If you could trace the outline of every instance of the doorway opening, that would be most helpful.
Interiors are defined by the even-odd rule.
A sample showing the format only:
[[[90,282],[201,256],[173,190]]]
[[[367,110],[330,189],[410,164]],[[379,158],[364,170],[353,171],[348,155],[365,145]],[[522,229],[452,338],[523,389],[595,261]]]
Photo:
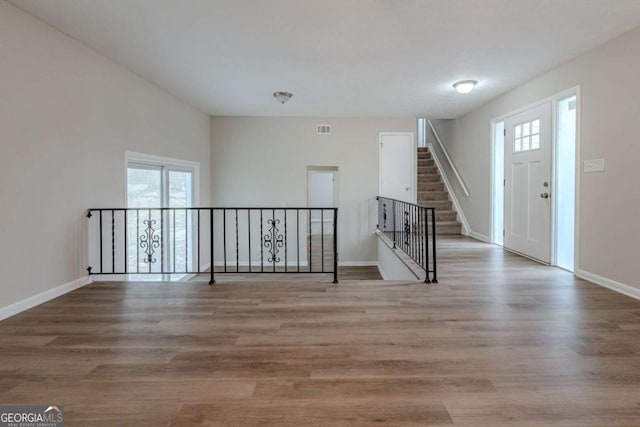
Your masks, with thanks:
[[[160,208],[185,208],[194,207],[198,198],[197,188],[199,167],[197,163],[137,153],[126,152],[126,187],[127,207],[133,210],[127,211],[127,255],[128,271],[137,271],[148,266],[138,250],[139,243],[136,238],[141,228],[147,226],[158,226],[159,242],[166,249],[163,253],[163,261],[152,267],[157,269],[161,265],[166,265],[168,269],[179,272],[193,271],[196,260],[194,232],[195,223],[194,212],[189,210],[164,210]],[[160,280],[180,280],[184,274],[165,275]],[[130,279],[141,280],[158,280],[156,277],[130,275]],[[144,219],[140,215],[145,209],[148,215]],[[132,209],[144,209],[139,212]]]
[[[491,121],[492,194],[491,211],[491,242],[535,259],[573,272],[576,258],[576,232],[578,183],[577,178],[577,161],[579,154],[578,128],[579,116],[579,86]],[[542,134],[538,138],[532,127],[538,125],[536,116],[525,121],[527,113],[546,105],[550,105],[551,115],[550,123],[551,127],[549,153],[551,157],[549,175],[551,180],[543,179],[528,183],[518,190],[516,181],[521,178],[521,182],[540,166],[532,161],[527,173],[517,173],[524,163],[525,157],[541,149]],[[530,239],[532,243],[545,247],[542,252],[530,254],[526,245],[520,251],[518,244],[506,242],[505,235],[510,231],[516,239],[532,231],[538,230],[540,238]],[[550,225],[540,232],[540,211],[528,216],[524,211],[537,203],[550,220]]]
[[[307,166],[308,178],[308,206],[312,208],[323,208],[338,207],[338,168],[333,166]],[[333,215],[330,211],[317,209],[311,211],[311,227],[310,234],[333,234],[333,229],[332,225],[334,221]]]

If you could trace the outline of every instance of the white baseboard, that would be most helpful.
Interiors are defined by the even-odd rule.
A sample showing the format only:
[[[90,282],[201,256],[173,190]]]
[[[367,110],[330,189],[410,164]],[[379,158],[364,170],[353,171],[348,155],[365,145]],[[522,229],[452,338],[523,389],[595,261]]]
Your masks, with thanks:
[[[607,288],[633,298],[635,299],[640,300],[640,289],[635,287],[600,276],[577,268],[574,273],[578,277],[593,283]]]
[[[466,234],[470,237],[475,239],[486,243],[490,243],[490,240],[488,236],[469,230],[468,234]]]
[[[378,266],[378,262],[376,261],[339,261],[338,265],[341,266],[347,267],[354,266]]]
[[[27,310],[42,304],[91,283],[93,279],[89,276],[85,276],[78,279],[40,293],[27,298],[7,306],[0,308],[0,320],[6,319]]]

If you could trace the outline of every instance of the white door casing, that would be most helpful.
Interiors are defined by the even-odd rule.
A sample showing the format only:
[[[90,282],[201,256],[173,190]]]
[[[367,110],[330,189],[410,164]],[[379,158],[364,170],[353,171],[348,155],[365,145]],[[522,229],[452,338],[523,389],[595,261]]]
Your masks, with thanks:
[[[504,162],[505,166],[504,177],[504,247],[508,249],[548,264],[550,260],[551,246],[551,206],[552,202],[551,191],[553,187],[551,181],[551,148],[552,142],[551,101],[508,117],[505,121],[506,138],[504,143],[505,149]]]
[[[318,208],[330,208],[338,206],[337,190],[338,172],[337,167],[322,167],[316,168],[308,167],[308,206]],[[330,235],[333,231],[333,225],[334,217],[332,210],[315,210],[311,212],[312,232],[315,234],[321,233]],[[324,225],[317,224],[322,221]]]
[[[379,195],[385,197],[413,203],[416,199],[415,190],[415,186],[416,178],[415,174],[416,160],[416,148],[414,138],[414,134],[410,132],[382,132],[379,137],[380,154],[379,159]]]

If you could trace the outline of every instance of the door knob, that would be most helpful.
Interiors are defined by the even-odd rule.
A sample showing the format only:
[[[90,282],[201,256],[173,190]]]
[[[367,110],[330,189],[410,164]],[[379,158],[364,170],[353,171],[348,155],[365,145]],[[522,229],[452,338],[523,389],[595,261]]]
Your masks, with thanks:
[[[546,193],[541,193],[540,196],[541,198],[548,199],[549,197],[549,193],[548,193],[544,192]]]

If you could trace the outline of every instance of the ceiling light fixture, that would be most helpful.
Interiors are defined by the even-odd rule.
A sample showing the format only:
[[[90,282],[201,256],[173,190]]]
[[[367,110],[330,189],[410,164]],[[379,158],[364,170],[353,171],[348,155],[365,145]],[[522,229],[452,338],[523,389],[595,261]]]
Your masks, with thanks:
[[[471,92],[474,88],[477,83],[477,81],[473,80],[462,80],[464,81],[459,81],[453,84],[453,86],[456,90],[457,92],[461,94],[465,94]]]
[[[274,92],[273,95],[281,104],[285,104],[293,95],[289,92],[277,91],[279,92]]]

